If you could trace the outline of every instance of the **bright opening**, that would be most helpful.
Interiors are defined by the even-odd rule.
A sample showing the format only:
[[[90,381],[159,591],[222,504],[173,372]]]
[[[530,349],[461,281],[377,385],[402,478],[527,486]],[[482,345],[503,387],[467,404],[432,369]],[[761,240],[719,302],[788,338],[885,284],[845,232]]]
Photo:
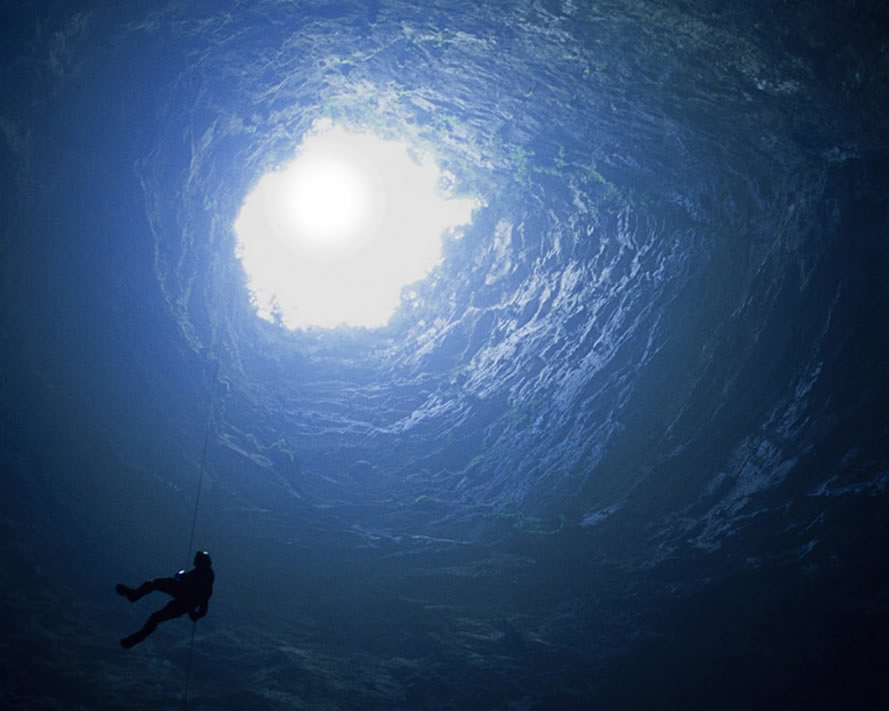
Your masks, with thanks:
[[[442,260],[442,237],[469,223],[479,203],[473,199],[449,197],[440,188],[454,178],[441,171],[430,154],[414,159],[405,143],[384,140],[372,134],[350,132],[326,122],[318,124],[304,140],[292,162],[264,175],[245,199],[234,225],[237,242],[236,253],[246,272],[251,299],[260,317],[293,328],[346,326],[383,327],[401,303],[401,288],[424,278]]]

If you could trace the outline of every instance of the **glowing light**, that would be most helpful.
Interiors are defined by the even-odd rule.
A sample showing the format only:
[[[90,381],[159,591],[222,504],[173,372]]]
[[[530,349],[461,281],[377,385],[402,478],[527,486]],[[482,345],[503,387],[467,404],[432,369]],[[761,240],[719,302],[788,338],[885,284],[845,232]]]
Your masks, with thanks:
[[[475,199],[446,198],[438,189],[443,177],[433,158],[424,155],[419,162],[411,158],[406,144],[381,139],[371,134],[352,133],[324,123],[305,139],[294,161],[264,176],[245,199],[234,225],[237,239],[236,254],[244,266],[253,303],[259,316],[290,328],[350,326],[377,327],[384,325],[400,304],[402,288],[425,277],[441,260],[442,234],[470,222],[472,211],[480,205]]]

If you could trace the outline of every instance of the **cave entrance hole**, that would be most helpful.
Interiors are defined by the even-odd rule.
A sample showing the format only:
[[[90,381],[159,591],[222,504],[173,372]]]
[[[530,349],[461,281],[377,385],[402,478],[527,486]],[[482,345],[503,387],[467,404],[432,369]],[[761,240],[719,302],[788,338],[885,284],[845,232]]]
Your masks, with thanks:
[[[442,239],[449,234],[459,238],[459,228],[469,224],[478,199],[449,195],[455,177],[440,168],[435,157],[403,142],[386,140],[370,132],[354,132],[325,120],[316,124],[300,145],[293,160],[263,175],[245,198],[235,221],[236,254],[245,271],[250,298],[258,316],[288,329],[384,326],[401,304],[403,288],[426,277],[442,260]]]

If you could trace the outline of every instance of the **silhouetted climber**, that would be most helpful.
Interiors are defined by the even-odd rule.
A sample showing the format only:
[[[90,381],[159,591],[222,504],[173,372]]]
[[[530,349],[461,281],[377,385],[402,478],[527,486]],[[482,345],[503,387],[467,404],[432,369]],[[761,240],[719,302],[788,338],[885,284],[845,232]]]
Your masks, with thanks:
[[[141,642],[154,631],[159,623],[181,616],[187,612],[194,622],[206,615],[215,577],[210,556],[206,551],[198,551],[194,558],[194,569],[187,571],[179,571],[174,578],[158,578],[145,582],[139,587],[134,589],[122,584],[116,584],[116,592],[134,602],[153,591],[160,591],[171,595],[174,599],[150,616],[141,630],[121,640],[121,645],[125,648],[130,648]]]

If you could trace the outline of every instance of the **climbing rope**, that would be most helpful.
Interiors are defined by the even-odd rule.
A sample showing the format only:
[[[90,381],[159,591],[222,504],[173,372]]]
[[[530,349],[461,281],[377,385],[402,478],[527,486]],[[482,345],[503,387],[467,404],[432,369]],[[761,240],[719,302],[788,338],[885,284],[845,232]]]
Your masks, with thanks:
[[[186,677],[183,698],[183,711],[187,711],[188,705],[189,690],[193,656],[194,643],[196,627],[196,621],[192,621],[193,623],[190,643],[189,648],[188,660],[186,670]]]
[[[219,370],[219,363],[217,359],[208,408],[208,417],[199,470],[199,474],[192,523],[185,568],[187,570],[191,564],[191,559],[203,481],[206,457],[213,417],[214,394]],[[194,643],[196,628],[196,621],[192,620],[192,630],[186,669],[186,677],[183,698],[183,710],[187,709],[194,648]]]

